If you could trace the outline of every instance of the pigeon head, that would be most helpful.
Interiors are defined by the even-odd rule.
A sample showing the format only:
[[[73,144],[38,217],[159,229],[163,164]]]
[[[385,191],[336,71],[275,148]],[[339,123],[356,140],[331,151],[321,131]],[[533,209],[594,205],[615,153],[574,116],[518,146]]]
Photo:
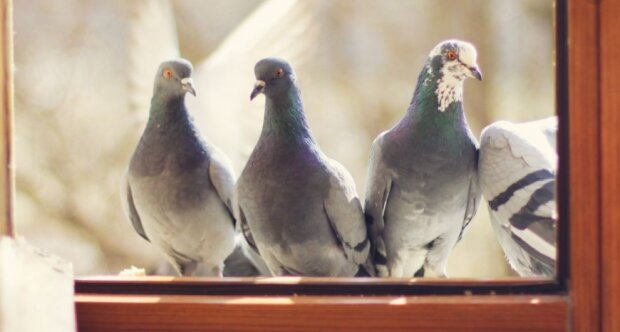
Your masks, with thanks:
[[[193,67],[190,62],[184,59],[176,59],[161,63],[156,74],[154,91],[156,95],[161,95],[169,97],[177,97],[185,95],[188,92],[196,97],[196,93],[191,76]]]
[[[477,52],[474,46],[470,43],[458,40],[448,40],[440,43],[430,52],[426,67],[425,86],[428,82],[426,80],[433,79],[437,79],[437,87],[435,93],[437,96],[440,111],[444,112],[452,102],[458,101],[462,101],[463,81],[469,77],[482,80],[482,75],[477,64]]]
[[[262,93],[271,98],[275,98],[278,96],[285,95],[289,88],[295,84],[295,75],[293,70],[289,63],[283,59],[270,57],[260,60],[255,66],[254,72],[255,71],[256,82],[250,97],[251,100],[255,98],[258,94]]]
[[[474,46],[470,43],[458,40],[448,40],[440,43],[430,52],[429,57],[431,64],[431,70],[441,72],[442,76],[450,78],[458,82],[462,82],[465,78],[470,77],[482,80],[482,75],[476,62],[477,56],[477,52]]]

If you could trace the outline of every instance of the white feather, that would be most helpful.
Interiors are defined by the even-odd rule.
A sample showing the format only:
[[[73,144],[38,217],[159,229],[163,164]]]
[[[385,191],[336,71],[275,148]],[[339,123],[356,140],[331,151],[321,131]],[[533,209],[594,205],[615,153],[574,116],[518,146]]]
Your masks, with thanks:
[[[533,255],[544,255],[552,261],[556,259],[555,241],[549,241],[528,227],[521,229],[511,224],[511,217],[525,213],[531,217],[540,217],[543,221],[537,227],[546,227],[543,232],[547,236],[554,233],[557,221],[556,203],[554,198],[535,207],[535,212],[526,206],[538,189],[554,184],[558,159],[555,147],[555,134],[557,130],[557,119],[553,117],[547,119],[519,124],[503,121],[497,122],[484,129],[481,136],[479,167],[479,181],[485,199],[490,202],[503,195],[504,200],[495,201],[498,206],[488,208],[492,223],[499,241],[513,268],[523,276],[535,275],[539,272],[533,263]],[[524,242],[530,248],[523,248],[514,237]],[[547,176],[532,177],[531,174],[547,174]],[[524,181],[529,174],[530,181]]]

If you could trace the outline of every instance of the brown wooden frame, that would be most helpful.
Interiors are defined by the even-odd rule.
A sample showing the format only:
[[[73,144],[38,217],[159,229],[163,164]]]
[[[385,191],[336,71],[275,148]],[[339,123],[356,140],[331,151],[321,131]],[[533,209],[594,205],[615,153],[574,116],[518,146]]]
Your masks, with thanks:
[[[560,168],[560,195],[567,195],[559,210],[565,235],[560,252],[570,253],[560,257],[560,277],[557,282],[503,280],[487,282],[392,280],[344,280],[353,289],[363,289],[364,296],[341,291],[342,281],[330,279],[232,279],[225,281],[164,278],[150,278],[131,281],[114,278],[82,280],[76,283],[76,309],[80,330],[169,330],[192,329],[245,330],[357,330],[362,329],[385,330],[399,329],[501,331],[537,330],[542,331],[620,331],[620,204],[616,204],[620,193],[620,101],[620,90],[614,87],[614,79],[620,75],[620,33],[620,1],[602,0],[559,0],[559,8],[567,2],[568,54],[558,54],[558,66],[567,65],[568,71],[558,71],[558,83],[567,82],[568,104],[558,97],[558,109],[566,108],[567,114],[561,122],[560,156],[565,161]],[[0,145],[0,165],[11,165],[12,94],[10,0],[2,1],[2,45],[0,73],[1,103],[0,122],[4,139]],[[0,234],[11,234],[11,200],[13,187],[11,167],[0,168],[0,209],[5,219],[0,225]],[[252,283],[270,285],[268,294],[252,291]],[[511,294],[493,295],[494,290]],[[303,296],[294,295],[295,290],[302,290]],[[374,284],[384,285],[375,289]]]
[[[620,331],[620,264],[620,193],[620,177],[617,173],[620,169],[620,134],[618,130],[620,126],[620,89],[617,84],[620,73],[620,64],[616,61],[620,55],[620,22],[617,17],[620,13],[620,1],[600,1],[599,18],[599,49],[600,53],[599,88],[601,127],[601,143],[599,147],[601,156],[601,201],[600,205],[601,233],[600,261],[599,272],[601,276],[600,283],[601,295],[599,311],[602,313],[601,324],[605,331]],[[580,273],[588,274],[585,270]]]

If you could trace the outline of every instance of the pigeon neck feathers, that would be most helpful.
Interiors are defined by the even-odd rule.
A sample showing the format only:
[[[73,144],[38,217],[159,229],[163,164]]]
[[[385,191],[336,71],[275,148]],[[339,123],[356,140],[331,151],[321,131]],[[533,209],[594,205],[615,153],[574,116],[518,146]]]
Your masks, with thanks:
[[[263,129],[263,134],[268,135],[285,136],[289,139],[298,139],[314,141],[305,117],[300,92],[297,86],[294,83],[286,92],[272,97],[267,96],[266,99]]]
[[[155,96],[152,100],[149,119],[145,131],[145,136],[153,135],[166,141],[161,144],[177,144],[176,140],[186,140],[190,142],[196,141],[197,144],[204,144],[201,139],[193,123],[193,121],[185,105],[184,96],[172,97],[158,99]],[[174,150],[178,150],[177,146]]]
[[[163,171],[165,167],[171,167],[172,172],[184,172],[200,166],[207,157],[206,152],[206,144],[202,139],[194,126],[186,108],[183,97],[179,98],[152,99],[149,120],[132,159],[132,171],[137,174],[144,175],[158,174]],[[170,165],[166,160],[171,161]]]
[[[151,103],[149,121],[156,120],[168,122],[169,121],[176,121],[188,117],[188,115],[184,100],[185,96],[181,95],[170,96],[170,95],[155,94],[151,99]]]
[[[467,124],[461,100],[453,100],[442,110],[442,102],[447,102],[444,96],[449,91],[449,95],[453,95],[462,94],[462,81],[455,85],[453,80],[444,80],[444,75],[441,70],[441,63],[439,58],[429,58],[419,75],[414,94],[411,102],[406,114],[396,127],[396,131],[405,133],[435,136],[439,134],[446,135],[455,131],[455,128],[466,128]]]
[[[440,55],[428,59],[419,75],[413,98],[410,107],[411,111],[422,110],[442,113],[455,108],[462,110],[463,92],[463,81],[464,77],[457,77],[451,73],[452,67],[448,65],[444,66]]]

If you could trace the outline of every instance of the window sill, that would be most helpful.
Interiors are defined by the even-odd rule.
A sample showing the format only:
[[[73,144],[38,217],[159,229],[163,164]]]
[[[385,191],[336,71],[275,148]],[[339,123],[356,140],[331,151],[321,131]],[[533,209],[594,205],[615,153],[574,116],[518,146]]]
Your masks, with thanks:
[[[112,295],[78,294],[75,299],[79,330],[83,331],[98,330],[113,330],[117,331],[136,330],[247,330],[289,331],[314,330],[326,331],[363,330],[386,331],[418,329],[444,331],[567,331],[569,322],[569,301],[567,296],[547,295],[513,295],[399,296],[216,296],[194,295]]]

